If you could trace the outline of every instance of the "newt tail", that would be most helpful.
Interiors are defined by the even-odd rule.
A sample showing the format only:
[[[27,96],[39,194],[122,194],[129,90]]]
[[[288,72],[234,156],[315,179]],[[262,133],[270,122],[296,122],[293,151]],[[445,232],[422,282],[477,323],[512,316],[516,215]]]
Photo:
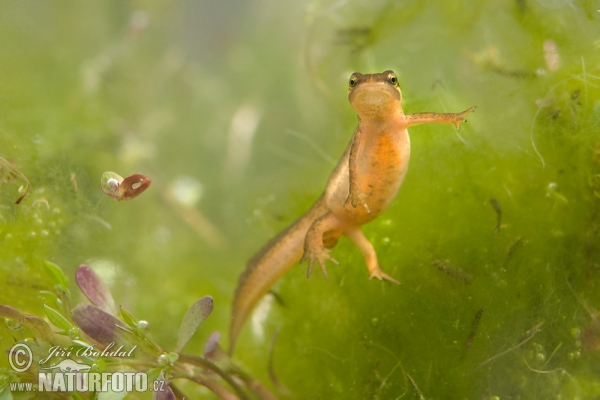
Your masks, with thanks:
[[[239,279],[234,298],[229,341],[229,354],[233,353],[237,338],[246,321],[258,302],[268,291],[271,287],[288,269],[299,261],[302,256],[305,237],[313,221],[328,212],[322,195],[311,208],[310,210],[272,239],[248,261],[246,268]]]

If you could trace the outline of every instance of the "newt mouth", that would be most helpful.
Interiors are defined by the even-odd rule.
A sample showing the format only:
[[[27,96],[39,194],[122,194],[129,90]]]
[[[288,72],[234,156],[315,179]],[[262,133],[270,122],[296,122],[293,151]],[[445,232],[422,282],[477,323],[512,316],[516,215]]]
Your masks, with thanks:
[[[359,115],[367,115],[371,116],[380,115],[384,115],[397,107],[401,97],[399,91],[395,88],[386,83],[378,82],[374,83],[369,82],[361,84],[359,87],[354,88],[349,94],[349,100],[352,106]]]

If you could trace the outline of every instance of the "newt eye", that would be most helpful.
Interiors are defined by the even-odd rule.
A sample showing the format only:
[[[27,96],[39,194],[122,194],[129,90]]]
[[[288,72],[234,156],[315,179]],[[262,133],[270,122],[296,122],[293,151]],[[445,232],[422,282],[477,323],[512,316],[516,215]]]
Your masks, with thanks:
[[[399,85],[398,84],[398,80],[397,77],[394,73],[390,73],[388,76],[388,82],[395,86]]]
[[[354,75],[352,75],[349,80],[349,87],[351,88],[356,86],[357,81],[357,77]]]

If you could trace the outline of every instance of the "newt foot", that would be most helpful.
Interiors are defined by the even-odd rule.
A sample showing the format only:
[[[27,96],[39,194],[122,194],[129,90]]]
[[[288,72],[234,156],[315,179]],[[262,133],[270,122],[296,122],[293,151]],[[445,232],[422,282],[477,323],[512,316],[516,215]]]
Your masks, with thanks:
[[[325,262],[327,259],[337,265],[339,265],[339,262],[329,255],[330,249],[323,247],[319,250],[320,249],[315,250],[310,248],[306,249],[305,250],[300,262],[301,263],[308,260],[307,278],[310,276],[314,262],[317,261],[319,264],[324,275],[327,280],[328,278],[327,269],[326,271]]]
[[[371,213],[370,209],[367,204],[365,200],[367,196],[363,193],[361,192],[355,193],[354,191],[350,191],[350,192],[344,204],[344,209],[350,203],[355,209],[359,204],[363,206],[369,214]]]
[[[461,123],[466,122],[465,116],[469,113],[474,111],[476,107],[477,106],[474,106],[460,113],[458,113],[452,122],[456,127],[458,130],[459,128]]]
[[[400,286],[400,282],[384,272],[379,268],[370,273],[370,279],[376,278],[380,280],[384,280],[392,282]]]

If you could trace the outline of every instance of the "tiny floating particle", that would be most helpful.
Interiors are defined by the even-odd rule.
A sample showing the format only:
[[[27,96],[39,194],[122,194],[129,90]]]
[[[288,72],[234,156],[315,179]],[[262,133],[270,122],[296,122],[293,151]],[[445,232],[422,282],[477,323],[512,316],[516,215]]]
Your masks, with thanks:
[[[138,196],[146,190],[151,185],[151,179],[141,174],[134,174],[126,178],[124,178],[112,171],[105,171],[101,177],[101,186],[104,193],[118,201],[132,199]]]

